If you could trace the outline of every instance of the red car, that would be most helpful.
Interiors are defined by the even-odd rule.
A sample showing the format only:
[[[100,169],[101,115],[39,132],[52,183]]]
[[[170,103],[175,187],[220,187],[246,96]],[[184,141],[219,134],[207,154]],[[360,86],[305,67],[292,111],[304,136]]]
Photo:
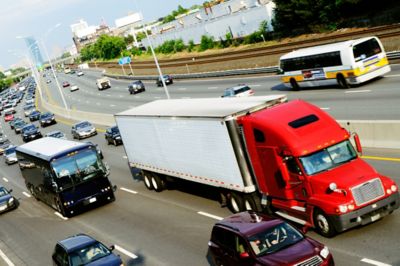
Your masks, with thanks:
[[[317,241],[305,236],[297,229],[281,219],[249,211],[232,215],[215,224],[213,228],[211,238],[208,244],[209,248],[209,254],[215,265],[228,265],[232,266],[253,265],[268,265],[272,266],[285,265],[334,265],[333,257],[328,248]]]
[[[64,81],[62,85],[64,87],[69,87],[70,85],[70,83],[66,81]]]
[[[5,122],[9,122],[13,120],[14,119],[14,115],[11,113],[6,113],[5,112],[4,117]]]

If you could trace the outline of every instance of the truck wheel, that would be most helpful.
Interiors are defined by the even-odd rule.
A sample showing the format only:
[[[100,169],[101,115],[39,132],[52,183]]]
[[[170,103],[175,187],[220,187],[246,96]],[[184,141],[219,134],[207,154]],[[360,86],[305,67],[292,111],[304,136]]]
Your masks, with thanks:
[[[38,201],[39,201],[39,200],[36,193],[35,189],[33,185],[29,185],[28,188],[31,195]]]
[[[143,180],[145,185],[148,190],[152,190],[153,189],[152,182],[152,178],[151,173],[150,173],[146,171],[144,171],[143,174]]]
[[[157,192],[160,192],[164,190],[166,184],[165,183],[165,182],[158,174],[152,173],[151,177],[151,181],[153,189]]]
[[[328,238],[333,237],[336,233],[336,231],[330,219],[324,212],[319,209],[315,209],[314,216],[314,225],[317,232],[323,236]]]
[[[261,202],[260,197],[254,194],[244,195],[244,209],[246,210],[250,210],[258,212],[261,212],[262,210]]]
[[[344,89],[350,88],[349,87],[349,85],[346,80],[344,76],[340,74],[337,77],[337,81],[340,87]]]
[[[243,198],[239,194],[235,192],[231,192],[228,198],[228,208],[232,211],[230,212],[236,213],[240,212],[245,209],[244,208]]]
[[[290,83],[292,88],[294,91],[298,91],[300,87],[299,86],[297,82],[293,77],[291,80],[290,78]]]

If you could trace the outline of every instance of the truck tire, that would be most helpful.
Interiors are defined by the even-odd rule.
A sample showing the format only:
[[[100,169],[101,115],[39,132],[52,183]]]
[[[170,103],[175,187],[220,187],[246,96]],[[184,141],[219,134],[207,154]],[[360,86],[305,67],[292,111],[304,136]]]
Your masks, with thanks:
[[[337,79],[336,77],[338,83],[341,88],[345,89],[349,88],[349,84],[347,82],[345,78],[342,74],[337,75]]]
[[[262,210],[261,201],[259,196],[255,194],[249,194],[244,196],[244,210],[249,210],[259,212],[263,211]]]
[[[292,88],[294,91],[298,91],[300,88],[297,82],[293,77],[291,80],[290,78],[290,83]]]
[[[244,210],[244,201],[241,195],[235,192],[231,192],[228,197],[228,207],[231,211],[232,213],[236,213],[240,212]]]
[[[152,173],[151,176],[151,181],[153,189],[157,192],[160,192],[164,190],[166,185],[165,180],[161,178],[158,174],[154,173]]]
[[[314,225],[317,232],[321,235],[328,238],[332,237],[337,234],[334,226],[330,219],[323,211],[319,209],[315,209],[313,217],[314,219]]]
[[[148,190],[153,190],[152,181],[152,176],[150,172],[144,171],[143,172],[143,180],[145,185]]]
[[[33,185],[27,185],[29,191],[32,196],[38,201],[39,201],[39,199],[37,195],[36,191]]]

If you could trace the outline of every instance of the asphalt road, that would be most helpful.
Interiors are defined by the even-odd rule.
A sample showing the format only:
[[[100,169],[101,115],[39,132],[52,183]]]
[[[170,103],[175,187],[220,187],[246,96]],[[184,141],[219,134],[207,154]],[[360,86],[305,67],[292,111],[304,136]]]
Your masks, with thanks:
[[[0,265],[13,265],[5,263],[7,258],[15,265],[51,265],[51,254],[56,241],[77,233],[88,233],[108,245],[114,244],[118,246],[115,252],[121,256],[126,265],[207,265],[207,245],[213,224],[220,218],[230,215],[229,210],[220,207],[212,190],[201,186],[186,183],[178,184],[161,193],[147,190],[142,181],[133,178],[129,170],[123,147],[108,146],[102,134],[86,139],[99,144],[110,167],[112,183],[118,186],[115,202],[95,209],[66,220],[56,215],[54,210],[29,196],[19,169],[17,165],[8,166],[0,158],[0,184],[13,189],[13,193],[21,200],[19,209],[0,215]],[[369,265],[373,262],[377,265],[400,265],[400,256],[398,251],[400,230],[400,211],[396,211],[391,215],[372,224],[343,233],[331,239],[326,239],[311,231],[308,235],[328,245],[335,258],[336,265]],[[113,88],[98,93],[92,78],[94,74],[86,73],[85,78],[68,76],[71,83],[87,83],[87,88],[82,87],[80,91],[71,93],[66,89],[66,94],[82,102],[76,102],[75,108],[80,109],[86,107],[92,111],[113,112],[148,101],[151,95],[162,98],[163,93],[154,86],[149,85],[146,92],[138,95],[144,99],[126,93],[126,81],[113,81]],[[400,160],[368,160],[377,170],[390,177],[400,184]],[[400,150],[367,149],[364,155],[392,158],[400,158]],[[289,95],[328,94],[345,93],[338,89],[327,89],[289,93]],[[1,118],[1,130],[17,145],[22,144],[21,137],[13,133]],[[44,133],[57,129],[66,133],[71,140],[70,125],[61,123],[40,130]],[[181,85],[192,83],[184,81],[169,86],[172,97],[176,94],[187,94]],[[220,95],[222,87],[214,90],[209,83],[210,91],[206,95],[215,97]],[[389,77],[358,88],[363,90],[368,86],[374,86],[378,83],[385,83],[393,79]],[[390,95],[395,94],[397,87],[395,83],[384,88]],[[389,106],[386,101],[396,101],[393,96],[385,100],[381,94],[381,106]],[[196,96],[203,95],[203,87],[193,85],[193,90],[198,91]],[[253,86],[258,95],[262,88]],[[382,93],[377,86],[370,90]],[[229,86],[228,81],[221,81],[217,84],[225,84]],[[103,105],[97,107],[96,100]]]
[[[400,65],[392,65],[392,71],[384,77],[359,86],[344,90],[337,87],[309,88],[296,92],[286,88],[282,85],[278,76],[236,77],[230,78],[192,80],[175,80],[174,84],[168,86],[169,93],[172,98],[197,98],[220,97],[225,88],[239,84],[246,84],[253,88],[256,95],[286,94],[289,100],[299,98],[313,103],[322,108],[339,120],[397,120],[400,116],[400,101],[398,85],[400,81]],[[105,113],[117,113],[142,104],[159,99],[166,99],[165,89],[156,86],[154,81],[144,81],[146,88],[146,92],[133,95],[129,94],[127,88],[129,80],[111,80],[112,88],[101,91],[97,90],[95,81],[102,73],[85,71],[85,75],[80,77],[74,75],[58,73],[60,83],[67,81],[80,87],[80,91],[70,92],[68,88],[62,88],[67,103],[69,108],[92,112]],[[47,85],[55,102],[61,103],[61,99],[54,81],[51,77],[52,82]]]

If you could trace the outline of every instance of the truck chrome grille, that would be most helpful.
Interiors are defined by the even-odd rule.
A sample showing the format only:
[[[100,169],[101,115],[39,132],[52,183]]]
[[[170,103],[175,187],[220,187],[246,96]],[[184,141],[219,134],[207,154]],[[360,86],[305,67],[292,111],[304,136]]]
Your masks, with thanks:
[[[362,184],[352,188],[351,190],[355,201],[357,206],[370,202],[384,195],[384,190],[380,179],[376,177],[376,179],[371,180]]]
[[[321,257],[317,255],[315,256],[310,258],[295,265],[298,266],[314,266],[321,265],[323,261]]]

